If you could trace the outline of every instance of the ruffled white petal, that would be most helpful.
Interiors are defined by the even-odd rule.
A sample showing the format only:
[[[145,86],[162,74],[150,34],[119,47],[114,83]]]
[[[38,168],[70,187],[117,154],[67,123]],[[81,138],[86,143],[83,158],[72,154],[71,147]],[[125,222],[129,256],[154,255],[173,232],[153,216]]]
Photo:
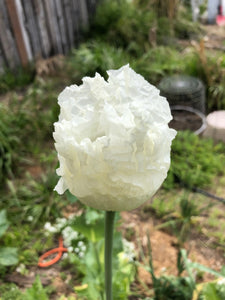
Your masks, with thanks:
[[[142,76],[136,73],[127,65],[117,70],[108,71],[109,78],[107,83],[98,73],[94,78],[85,77],[81,86],[74,85],[65,89],[59,96],[60,113],[59,121],[54,124],[55,128],[54,137],[60,165],[57,174],[61,177],[55,189],[60,195],[67,189],[79,198],[81,202],[98,209],[118,211],[134,209],[154,195],[166,177],[170,164],[170,153],[171,143],[176,134],[175,130],[169,128],[168,123],[172,118],[167,100],[159,95],[159,90],[146,81]]]

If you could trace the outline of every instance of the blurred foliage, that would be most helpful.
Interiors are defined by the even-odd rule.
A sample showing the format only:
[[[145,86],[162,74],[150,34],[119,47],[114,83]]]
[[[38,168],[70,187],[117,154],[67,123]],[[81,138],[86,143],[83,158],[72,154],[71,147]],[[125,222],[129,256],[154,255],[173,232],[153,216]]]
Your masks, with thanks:
[[[144,265],[146,270],[150,273],[152,280],[154,292],[154,297],[150,298],[146,298],[146,300],[186,300],[197,299],[193,298],[197,285],[197,281],[194,274],[198,271],[211,274],[222,279],[218,279],[224,281],[224,268],[223,266],[220,272],[215,271],[212,269],[198,263],[192,262],[188,257],[187,251],[184,249],[179,249],[177,256],[177,276],[163,274],[159,276],[156,276],[153,264],[152,250],[149,235],[148,236],[147,244],[148,252],[148,262],[144,256],[143,259]],[[211,283],[209,283],[208,289],[205,290],[209,292],[208,294],[203,291],[202,296],[199,297],[198,300],[222,300],[223,298],[225,285],[223,284],[219,286],[219,283],[217,288],[221,293],[216,294],[214,290],[211,290]]]
[[[77,80],[85,76],[94,76],[96,72],[107,78],[106,70],[118,68],[128,63],[132,60],[131,56],[125,52],[122,48],[116,48],[106,43],[99,40],[88,42],[81,45],[78,50],[74,49],[70,57],[68,62],[70,70],[78,70],[77,73],[74,73],[74,79]]]
[[[0,292],[1,300],[33,300],[37,299],[44,300],[49,300],[48,294],[51,294],[51,290],[47,289],[49,288],[44,288],[42,284],[39,276],[37,276],[34,281],[31,287],[26,289],[23,293],[15,284],[5,284],[1,286],[0,287]]]
[[[18,255],[17,251],[18,249],[14,247],[7,247],[1,246],[0,249],[0,267],[3,266],[9,266],[17,264],[18,260]],[[0,231],[1,245],[2,243],[2,237],[6,232],[8,228],[10,223],[9,222],[6,215],[6,210],[1,210],[0,213]]]
[[[221,278],[221,279],[210,282],[203,285],[202,290],[201,290],[197,299],[198,300],[221,300],[225,299],[225,280]]]
[[[135,58],[131,55],[121,48],[116,48],[106,43],[96,40],[91,42],[83,43],[78,50],[74,50],[68,62],[70,70],[80,70],[73,74],[74,80],[75,80],[84,76],[94,76],[97,71],[101,75],[106,79],[107,77],[106,70],[119,68],[128,63],[138,73],[145,77],[145,79],[149,81],[153,84],[158,84],[162,77],[170,74],[181,73],[185,68],[185,64],[179,51],[175,48],[167,46],[160,46],[155,48],[151,48],[138,58]]]
[[[190,6],[180,4],[177,11],[177,15],[174,21],[174,32],[175,36],[179,39],[196,39],[198,40],[204,33],[204,32],[200,24],[201,23],[193,22],[192,19],[192,11]]]
[[[139,73],[144,76],[146,80],[147,80],[153,84],[157,85],[161,79],[165,76],[172,75],[178,73],[182,73],[184,69],[185,65],[184,64],[184,60],[182,59],[182,55],[179,50],[174,47],[164,46],[160,46],[153,48],[149,49],[145,54],[138,59],[131,63],[131,67],[133,67],[135,71]]]
[[[18,88],[22,88],[26,86],[34,80],[34,76],[35,74],[33,66],[29,66],[25,68],[19,66],[16,70],[12,70],[5,68],[3,72],[0,76],[0,94],[10,91],[11,89]]]
[[[95,17],[89,33],[88,37],[93,39],[100,38],[102,41],[107,42],[112,46],[125,48],[129,52],[134,54],[138,54],[143,53],[145,49],[145,45],[149,45],[148,39],[150,27],[154,26],[155,20],[155,15],[153,11],[148,9],[141,9],[136,5],[129,1],[106,0],[104,1],[100,1],[98,5]],[[131,48],[133,43],[135,43],[135,47]]]
[[[138,0],[134,1],[102,0],[98,5],[96,13],[88,37],[94,39],[98,38],[114,46],[123,48],[132,54],[137,56],[146,51],[149,46],[155,43],[163,44],[163,42],[170,37],[184,38],[183,39],[198,35],[202,32],[199,24],[193,24],[191,14],[191,10],[176,0],[152,0],[144,1]],[[136,47],[132,48],[132,44],[136,44]]]
[[[171,166],[167,178],[163,184],[164,189],[170,189],[175,187],[176,183],[188,188],[199,187],[205,187],[211,184],[213,179],[216,175],[220,175],[224,174],[225,166],[225,145],[222,143],[214,144],[212,139],[204,139],[198,136],[191,132],[185,131],[187,132],[178,132],[176,137],[172,144],[171,159]]]
[[[186,58],[187,58],[184,70],[187,74],[200,78],[203,82],[205,84],[207,96],[207,101],[206,105],[208,111],[218,110],[225,109],[225,84],[224,86],[225,78],[225,54],[219,51],[215,52],[206,51],[204,41],[202,39],[199,43],[195,43],[193,48],[187,54]]]
[[[44,141],[52,140],[53,124],[58,118],[59,109],[56,98],[57,96],[54,85],[50,83],[46,84],[43,80],[34,84],[22,95],[13,93],[6,103],[1,103],[0,106],[0,185],[6,182],[7,179],[13,179],[18,166],[20,162],[24,160],[25,153],[28,154],[38,152]],[[59,83],[53,83],[56,85]]]
[[[65,205],[66,201],[63,203],[60,202],[61,198],[57,193],[53,191],[54,188],[57,183],[58,178],[53,169],[51,172],[47,172],[44,174],[40,174],[40,179],[35,179],[27,172],[24,179],[27,184],[18,184],[13,181],[7,180],[8,194],[2,197],[2,199],[0,207],[4,207],[12,210],[11,217],[13,220],[14,224],[22,219],[26,219],[28,216],[32,216],[32,226],[35,226],[37,222],[46,220],[50,220],[59,216],[60,214],[60,208]],[[10,196],[10,202],[9,199],[9,194]]]
[[[13,166],[16,162],[18,159],[16,148],[17,150],[20,144],[20,141],[18,137],[19,129],[20,131],[19,127],[12,127],[12,125],[17,117],[13,114],[12,114],[10,109],[7,107],[0,104],[0,185],[8,177],[13,177]]]
[[[164,217],[162,218],[164,222],[157,227],[157,229],[167,228],[177,237],[178,247],[184,247],[184,243],[188,241],[190,236],[191,231],[194,217],[199,216],[204,212],[209,210],[212,205],[212,203],[207,204],[207,203],[201,206],[196,200],[196,196],[194,196],[186,192],[184,192],[176,201],[178,205],[169,211],[168,210],[168,203],[164,206],[167,206],[167,212],[165,208]],[[154,206],[156,213],[158,212],[158,208],[156,205]],[[168,202],[172,204],[169,200]]]

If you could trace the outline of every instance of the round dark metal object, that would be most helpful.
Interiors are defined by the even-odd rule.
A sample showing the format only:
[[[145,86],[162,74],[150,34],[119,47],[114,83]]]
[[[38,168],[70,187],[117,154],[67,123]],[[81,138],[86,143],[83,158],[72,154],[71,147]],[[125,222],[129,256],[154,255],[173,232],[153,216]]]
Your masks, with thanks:
[[[201,134],[205,129],[206,127],[206,118],[204,114],[198,110],[191,107],[185,106],[177,105],[175,106],[171,106],[171,111],[173,118],[174,119],[170,122],[169,126],[179,131],[180,130],[190,130],[194,132],[197,135]]]
[[[162,80],[159,85],[160,94],[165,97],[166,97],[170,105],[180,105],[192,107],[204,113],[205,113],[205,89],[204,85],[201,80],[197,78],[185,75],[175,75],[173,76],[167,77]]]

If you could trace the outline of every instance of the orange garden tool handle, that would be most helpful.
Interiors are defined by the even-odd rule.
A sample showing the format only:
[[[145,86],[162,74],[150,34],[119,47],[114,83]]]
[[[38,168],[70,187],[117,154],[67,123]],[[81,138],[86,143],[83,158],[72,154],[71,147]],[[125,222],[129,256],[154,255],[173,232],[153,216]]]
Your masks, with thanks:
[[[42,255],[39,259],[38,264],[39,267],[47,267],[52,265],[59,261],[59,260],[62,256],[63,252],[68,252],[68,250],[67,249],[63,247],[63,241],[62,237],[59,237],[59,247],[57,248],[51,249],[53,250],[48,251]],[[49,256],[55,253],[58,253],[54,258],[48,261],[44,262],[42,261],[45,259]]]

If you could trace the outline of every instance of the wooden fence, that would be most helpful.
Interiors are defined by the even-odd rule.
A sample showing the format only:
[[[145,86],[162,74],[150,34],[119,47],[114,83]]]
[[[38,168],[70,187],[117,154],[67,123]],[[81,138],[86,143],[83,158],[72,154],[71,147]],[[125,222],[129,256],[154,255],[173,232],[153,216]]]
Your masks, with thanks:
[[[82,28],[88,26],[91,14],[93,15],[98,0],[0,0],[0,73],[6,67],[12,69],[19,65],[25,66],[30,61],[40,58],[45,58],[57,54],[67,54],[71,48],[78,45]]]

